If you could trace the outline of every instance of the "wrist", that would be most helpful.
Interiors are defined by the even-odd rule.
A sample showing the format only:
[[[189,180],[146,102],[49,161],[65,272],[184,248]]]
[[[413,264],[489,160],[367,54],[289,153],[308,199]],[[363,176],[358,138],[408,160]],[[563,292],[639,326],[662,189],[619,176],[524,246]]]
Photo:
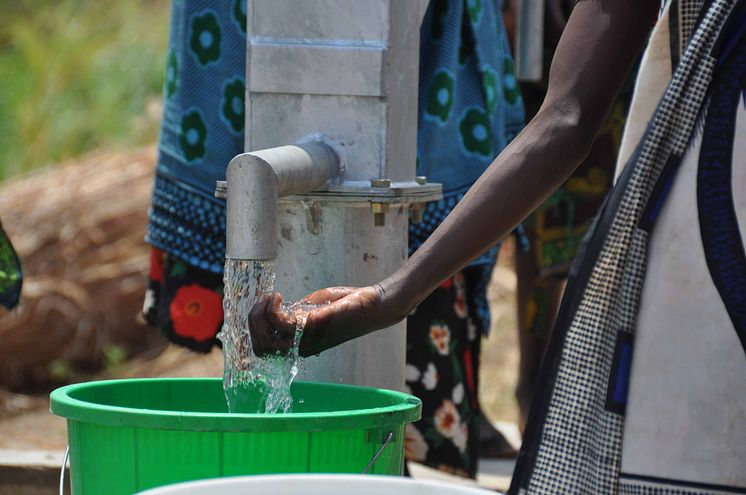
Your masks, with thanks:
[[[403,279],[394,274],[375,285],[379,292],[383,306],[387,308],[387,311],[391,311],[391,315],[396,317],[397,321],[403,319],[409,314],[416,304],[412,297],[412,291],[407,289],[407,285]]]

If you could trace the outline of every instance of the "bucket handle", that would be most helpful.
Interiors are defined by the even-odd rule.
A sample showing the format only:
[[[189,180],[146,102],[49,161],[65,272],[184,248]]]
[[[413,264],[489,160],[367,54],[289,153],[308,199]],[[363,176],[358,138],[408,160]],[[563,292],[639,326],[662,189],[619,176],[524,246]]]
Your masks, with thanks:
[[[65,451],[61,468],[60,473],[59,491],[59,495],[64,495],[65,481],[65,473],[68,462],[69,456],[69,444]]]
[[[393,434],[390,430],[386,435],[383,441],[382,445],[362,472],[362,474],[365,474],[372,468],[376,461],[393,438]]]

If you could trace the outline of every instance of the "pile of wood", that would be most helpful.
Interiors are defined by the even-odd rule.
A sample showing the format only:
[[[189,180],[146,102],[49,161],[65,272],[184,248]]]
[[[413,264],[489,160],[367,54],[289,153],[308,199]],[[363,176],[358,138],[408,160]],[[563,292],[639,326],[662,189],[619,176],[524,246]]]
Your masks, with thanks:
[[[22,261],[24,274],[24,284],[20,308],[0,316],[0,386],[25,391],[52,383],[84,378],[129,356],[145,352],[156,354],[166,345],[157,333],[144,325],[139,316],[144,296],[148,264],[148,248],[144,241],[155,160],[155,148],[150,147],[133,152],[94,153],[72,163],[51,168],[0,184],[0,217]]]

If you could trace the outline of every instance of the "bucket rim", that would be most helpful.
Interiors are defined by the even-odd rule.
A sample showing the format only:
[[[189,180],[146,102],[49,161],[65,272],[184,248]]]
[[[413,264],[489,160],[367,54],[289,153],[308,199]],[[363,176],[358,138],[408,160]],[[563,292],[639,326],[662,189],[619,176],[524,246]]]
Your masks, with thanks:
[[[50,412],[70,420],[103,425],[175,430],[228,432],[317,432],[333,430],[353,430],[391,427],[419,420],[421,416],[421,400],[409,394],[392,390],[343,384],[298,381],[294,383],[294,388],[315,388],[333,390],[341,393],[345,390],[366,391],[381,394],[397,401],[394,405],[378,407],[337,411],[269,414],[255,413],[190,412],[169,410],[143,409],[95,403],[75,398],[70,395],[79,390],[132,383],[152,384],[159,382],[173,382],[220,383],[222,389],[222,378],[132,378],[91,381],[67,385],[54,390],[50,395]]]
[[[204,480],[194,480],[148,489],[137,495],[185,495],[192,488],[197,488],[202,491],[192,493],[204,493],[205,489],[216,490],[220,488],[266,488],[270,485],[285,486],[289,483],[295,485],[312,486],[317,483],[321,484],[328,483],[341,486],[348,490],[355,490],[375,484],[376,489],[380,489],[380,493],[388,493],[393,489],[404,489],[411,490],[418,487],[417,493],[427,490],[447,490],[456,495],[483,495],[499,493],[475,486],[466,486],[447,481],[415,479],[399,476],[383,475],[367,476],[363,475],[347,474],[302,473],[304,474],[285,474],[245,475]]]

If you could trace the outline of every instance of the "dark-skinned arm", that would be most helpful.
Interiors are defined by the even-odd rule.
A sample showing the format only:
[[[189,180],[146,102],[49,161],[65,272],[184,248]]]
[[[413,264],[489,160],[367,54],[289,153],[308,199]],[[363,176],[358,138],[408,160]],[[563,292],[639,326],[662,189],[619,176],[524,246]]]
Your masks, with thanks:
[[[442,282],[508,234],[532,211],[566,180],[586,157],[597,134],[641,50],[658,11],[659,0],[580,0],[572,12],[556,50],[550,71],[547,95],[538,113],[517,137],[500,154],[439,227],[402,267],[380,283],[370,287],[323,289],[308,296],[305,301],[323,305],[309,312],[300,352],[305,355],[316,353],[401,320]],[[275,294],[257,305],[252,312],[252,332],[258,353],[286,347],[294,326],[294,316],[280,310],[280,295]]]

